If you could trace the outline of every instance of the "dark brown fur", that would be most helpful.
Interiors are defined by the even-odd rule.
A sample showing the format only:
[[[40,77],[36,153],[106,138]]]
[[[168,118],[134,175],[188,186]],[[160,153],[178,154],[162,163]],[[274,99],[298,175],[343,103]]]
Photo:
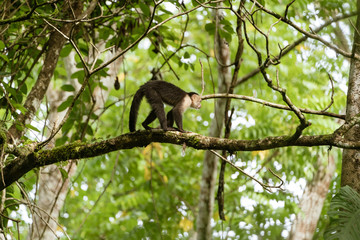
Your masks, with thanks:
[[[148,125],[157,118],[159,119],[161,127],[164,131],[171,130],[177,130],[184,132],[182,125],[182,116],[185,110],[190,107],[198,109],[202,106],[200,105],[201,98],[197,93],[184,91],[180,88],[170,83],[164,81],[157,80],[153,81],[150,81],[141,86],[134,96],[130,111],[129,128],[132,133],[135,129],[139,109],[142,98],[145,96],[152,109],[148,116],[142,124],[145,129],[151,129]],[[165,117],[164,103],[174,107],[166,115]],[[175,121],[179,129],[173,128],[174,120]]]

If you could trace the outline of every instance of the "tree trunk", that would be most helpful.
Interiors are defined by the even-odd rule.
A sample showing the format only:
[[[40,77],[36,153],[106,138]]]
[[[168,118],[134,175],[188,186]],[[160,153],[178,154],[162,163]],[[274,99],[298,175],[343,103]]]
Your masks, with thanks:
[[[211,152],[207,151],[204,156],[200,195],[199,206],[198,205],[199,210],[197,218],[197,240],[206,240],[211,239],[211,221],[214,207],[215,191],[215,186],[217,171],[217,165],[218,159]],[[226,99],[217,99],[215,102],[215,110],[214,119],[211,124],[210,128],[209,135],[215,137],[220,137],[224,122],[224,108],[225,110]],[[228,65],[230,62],[230,53],[228,45],[224,39],[222,39],[218,33],[215,37],[216,54],[218,59],[222,65]],[[226,93],[231,81],[231,72],[229,67],[224,67],[219,64],[218,67],[218,93]],[[220,10],[215,11],[215,15],[217,27],[219,27],[219,22],[221,17]]]
[[[341,186],[344,186],[348,185],[360,193],[360,150],[349,150],[347,149],[343,151],[342,167],[341,182]],[[360,61],[352,57],[351,61],[349,78],[347,98],[346,121],[348,121],[360,112]],[[360,37],[359,33],[360,25],[360,11],[358,12],[356,25],[356,28],[354,32],[353,53],[360,55]],[[345,136],[345,138],[354,141],[360,141],[360,125],[356,125],[349,130]],[[360,10],[360,0],[357,0],[357,9]]]
[[[299,204],[300,212],[298,213],[290,231],[289,240],[308,240],[312,239],[316,229],[317,225],[328,191],[332,178],[335,172],[335,162],[333,157],[330,154],[328,164],[323,164],[320,158],[318,161],[318,166],[320,166],[316,172],[311,182],[308,183],[305,189],[302,197]]]
[[[20,139],[23,134],[24,130],[18,130],[24,128],[25,124],[29,124],[32,120],[36,112],[39,108],[40,104],[44,97],[49,85],[59,58],[62,49],[67,40],[59,32],[54,30],[50,37],[48,41],[48,46],[45,53],[44,64],[38,76],[37,80],[35,84],[31,90],[24,104],[24,106],[28,111],[24,114],[21,113],[18,117],[16,122],[10,127],[9,132],[12,135],[13,139]],[[81,1],[76,1],[72,3],[71,9],[74,9],[74,14],[79,17],[82,11],[83,5]],[[60,29],[61,32],[67,36],[69,36],[73,23],[65,23]],[[70,7],[66,7],[69,11]]]
[[[57,221],[65,200],[70,182],[69,181],[70,177],[76,172],[77,166],[72,160],[65,166],[61,168],[68,172],[68,178],[64,180],[57,165],[51,165],[41,168],[39,173],[38,196],[38,200],[36,204],[36,208],[33,209],[33,223],[31,226],[28,238],[34,240],[40,239],[44,240],[51,239],[56,239],[54,233],[57,228]],[[57,108],[70,94],[69,92],[57,91],[53,88],[51,82],[46,93],[47,99],[49,103],[49,113],[48,117],[49,121],[49,128],[56,128],[60,121],[65,115],[66,111],[58,112]],[[64,62],[68,77],[77,70],[74,58],[74,52],[71,52]],[[71,78],[68,78],[70,85],[76,85],[76,82],[72,81]],[[55,139],[54,139],[48,144],[53,147]],[[76,88],[80,88],[79,84]]]
[[[64,179],[57,165],[51,165],[41,168],[39,179],[39,189],[37,207],[39,207],[32,210],[36,212],[33,216],[33,223],[29,234],[28,239],[34,240],[39,239],[44,240],[57,239],[54,233],[57,228],[58,220],[60,211],[63,207],[70,184],[69,180],[76,172],[77,166],[74,161],[70,161],[63,169],[68,172],[68,178]],[[109,76],[102,78],[102,83],[109,89],[106,91],[98,87],[94,89],[93,94],[96,101],[96,106],[94,110],[104,107],[105,101],[108,95],[108,93],[112,88],[114,80],[121,66],[122,57],[115,61],[115,63],[110,65],[108,72]],[[57,112],[57,107],[70,95],[66,92],[62,95],[50,88],[48,89],[47,96],[50,103],[49,123],[51,128],[56,126],[64,116],[66,111]],[[70,82],[73,80],[70,77],[73,73],[79,70],[76,66],[74,55],[74,51],[64,60],[69,82],[69,83],[78,89],[81,86],[75,82]],[[97,48],[101,50],[105,48],[105,43]],[[112,56],[113,57],[111,53],[104,57],[109,60]]]

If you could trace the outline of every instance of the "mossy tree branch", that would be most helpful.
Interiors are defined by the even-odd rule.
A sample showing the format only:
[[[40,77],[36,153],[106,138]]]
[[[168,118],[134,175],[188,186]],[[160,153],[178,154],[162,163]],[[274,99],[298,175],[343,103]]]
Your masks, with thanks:
[[[179,145],[185,144],[190,147],[197,149],[207,150],[211,149],[216,150],[226,150],[231,152],[242,151],[250,151],[271,149],[290,146],[333,146],[343,148],[360,149],[360,142],[356,142],[346,141],[338,131],[332,134],[309,136],[303,136],[292,142],[290,136],[284,136],[268,137],[256,140],[247,140],[225,139],[204,136],[194,133],[164,132],[161,130],[155,130],[151,131],[140,131],[124,134],[110,139],[89,143],[79,142],[75,142],[58,147],[38,151],[34,150],[18,151],[24,153],[8,163],[3,170],[4,174],[4,182],[0,180],[0,190],[5,188],[20,178],[32,169],[39,167],[72,159],[83,159],[103,155],[115,151],[125,149],[130,149],[136,147],[143,147],[153,142],[167,143]]]

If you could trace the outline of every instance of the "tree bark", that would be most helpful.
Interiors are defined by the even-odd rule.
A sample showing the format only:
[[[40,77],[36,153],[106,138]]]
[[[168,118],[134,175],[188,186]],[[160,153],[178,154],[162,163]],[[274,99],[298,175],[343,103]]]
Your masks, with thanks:
[[[68,187],[70,183],[70,177],[76,172],[76,164],[74,161],[70,161],[63,169],[68,172],[69,177],[64,180],[57,165],[51,165],[41,168],[39,182],[38,201],[32,210],[33,214],[32,218],[33,220],[28,237],[28,239],[35,240],[48,240],[57,239],[55,233],[57,229],[59,213],[62,208],[66,198]]]
[[[214,196],[217,171],[217,165],[218,159],[215,155],[206,150],[203,162],[203,168],[200,193],[199,208],[197,219],[197,229],[196,231],[198,240],[204,240],[211,239],[211,221],[213,213],[215,194]],[[228,45],[225,40],[221,38],[218,33],[215,37],[215,44],[216,50],[215,50],[218,60],[222,65],[218,64],[218,93],[226,93],[231,81],[231,72],[229,67],[221,66],[230,64],[230,53]],[[214,119],[211,124],[209,136],[220,137],[224,123],[224,111],[226,103],[226,99],[219,99],[215,101],[215,110]],[[215,13],[217,28],[219,28],[219,23],[221,16],[220,10],[216,10]]]
[[[46,240],[56,239],[54,233],[54,229],[57,229],[59,214],[64,204],[70,183],[70,179],[76,171],[77,167],[74,161],[69,161],[66,166],[62,167],[68,174],[68,178],[64,179],[57,165],[49,165],[41,168],[39,172],[38,195],[38,200],[36,204],[37,208],[33,209],[32,222],[29,233],[27,238],[33,240],[41,239]],[[59,112],[57,110],[58,106],[71,94],[68,92],[60,91],[56,91],[50,82],[50,84],[46,94],[49,104],[49,114],[48,116],[50,128],[56,128],[60,121],[65,115],[65,111]],[[75,55],[72,51],[65,59],[65,66],[68,77],[68,82],[76,88],[80,88],[75,80],[74,82],[70,77],[74,72],[80,70],[76,67],[76,63],[74,60]],[[47,147],[54,146],[55,139],[52,140]]]
[[[41,169],[39,175],[39,182],[38,201],[35,208],[32,209],[33,215],[33,221],[27,238],[32,240],[39,239],[54,239],[58,238],[54,234],[57,228],[59,213],[64,203],[71,178],[64,179],[56,165],[50,165]],[[62,101],[66,96],[59,96],[58,92],[55,95],[48,91],[48,89],[62,49],[67,40],[58,31],[54,30],[48,41],[48,47],[45,54],[44,63],[43,67],[40,72],[37,80],[26,100],[24,106],[28,111],[24,114],[20,114],[17,119],[16,123],[11,126],[9,131],[14,139],[19,139],[23,134],[23,126],[31,122],[46,92],[49,98],[55,97],[54,101],[50,101],[50,113],[49,117],[50,127],[55,127],[57,119],[62,119],[65,112],[58,113],[57,108]],[[83,8],[83,3],[80,1],[69,2],[68,4],[72,4],[71,8],[67,6],[67,10],[73,9],[74,12],[68,15],[75,14],[76,18],[81,15]],[[70,178],[76,171],[76,165],[72,160],[64,168],[67,172]],[[59,30],[68,37],[74,23],[66,23]],[[93,1],[87,9],[86,14],[90,14],[95,8],[97,1]],[[73,66],[77,65],[74,62]]]
[[[320,166],[316,172],[311,182],[308,182],[300,201],[299,206],[301,211],[298,213],[290,231],[289,240],[306,240],[313,239],[313,236],[316,230],[317,225],[328,191],[332,178],[335,172],[335,164],[334,157],[330,155],[329,158],[328,164],[324,164],[320,158],[318,161],[318,166]]]
[[[341,182],[341,186],[344,186],[348,185],[360,193],[360,150],[351,150],[347,149],[343,151],[342,167]],[[360,112],[360,61],[352,57],[351,61],[349,78],[347,98],[346,121],[348,121]],[[360,55],[360,37],[359,33],[360,25],[360,0],[358,0],[357,3],[358,14],[357,17],[356,28],[354,32],[354,37],[352,54]],[[345,135],[346,140],[359,141],[360,139],[360,126],[357,124],[348,131]]]
[[[57,165],[50,165],[41,169],[39,181],[39,191],[37,207],[46,211],[39,211],[38,209],[34,209],[33,222],[28,239],[35,240],[37,239],[46,240],[56,239],[53,229],[57,229],[58,220],[60,211],[63,207],[70,184],[70,178],[76,173],[77,165],[74,161],[69,161],[69,163],[62,168],[68,173],[68,178],[64,179]],[[107,77],[102,78],[102,83],[109,89],[105,91],[99,87],[94,88],[93,95],[96,100],[96,106],[94,110],[104,107],[105,102],[110,90],[111,90],[115,78],[121,66],[122,57],[115,61],[109,68]],[[49,122],[51,127],[58,125],[57,120],[63,118],[65,114],[65,111],[57,112],[57,107],[67,98],[69,94],[62,95],[49,88],[47,94],[50,104]],[[76,64],[73,52],[65,59],[65,65],[68,77],[80,69],[76,69]],[[69,83],[77,88],[81,87],[69,77],[68,79]],[[99,50],[105,49],[105,43],[98,45]],[[110,59],[112,54],[107,54],[104,58]]]
[[[39,74],[36,82],[32,88],[23,106],[28,110],[25,114],[21,113],[17,118],[17,121],[10,127],[9,132],[14,140],[20,139],[23,134],[25,124],[29,124],[33,118],[36,112],[39,108],[41,102],[44,97],[47,90],[52,77],[60,55],[62,49],[67,40],[66,40],[62,34],[55,30],[54,29],[48,41],[48,47],[46,51],[44,60],[44,64]],[[90,4],[86,11],[87,12],[82,13],[83,7],[83,1],[68,1],[68,3],[65,3],[64,12],[68,11],[68,15],[72,16],[73,13],[75,16],[80,18],[86,14],[90,14],[94,9],[98,1],[94,0]],[[69,36],[71,30],[74,24],[75,23],[66,23],[59,29],[64,35]],[[68,4],[72,4],[72,7],[68,6]],[[74,13],[70,12],[73,8]]]
[[[334,146],[349,149],[360,149],[360,142],[355,142],[345,141],[340,137],[333,134],[312,136],[302,136],[294,141],[289,136],[267,137],[263,139],[253,140],[246,140],[224,139],[213,137],[207,137],[195,133],[165,132],[159,128],[154,130],[147,130],[124,134],[116,137],[105,140],[90,143],[77,141],[58,147],[38,151],[34,153],[34,147],[36,143],[27,145],[17,149],[16,153],[18,157],[7,164],[3,170],[3,175],[4,181],[0,181],[0,191],[9,186],[28,172],[35,168],[73,159],[84,159],[102,155],[110,152],[137,147],[144,147],[153,142],[168,143],[179,145],[187,144],[185,146],[206,150],[226,150],[231,152],[240,151],[254,151],[271,149],[283,147],[296,146],[310,147],[319,146]]]

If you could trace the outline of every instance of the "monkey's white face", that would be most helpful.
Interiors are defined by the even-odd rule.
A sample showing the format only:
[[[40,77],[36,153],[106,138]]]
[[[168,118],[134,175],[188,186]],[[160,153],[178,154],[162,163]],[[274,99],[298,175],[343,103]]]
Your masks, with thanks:
[[[191,96],[192,103],[191,104],[191,108],[198,109],[202,108],[201,107],[201,97],[198,95],[195,94]]]

